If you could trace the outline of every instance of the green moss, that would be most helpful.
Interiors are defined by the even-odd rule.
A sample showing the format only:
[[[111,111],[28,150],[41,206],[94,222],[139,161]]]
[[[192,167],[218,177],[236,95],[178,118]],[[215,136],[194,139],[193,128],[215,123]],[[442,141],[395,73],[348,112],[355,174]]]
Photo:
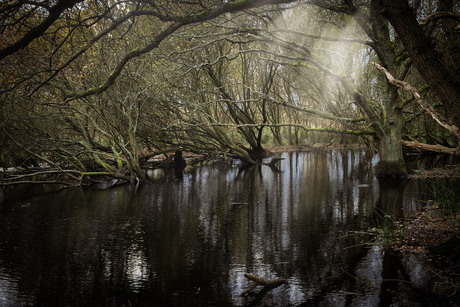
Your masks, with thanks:
[[[302,67],[307,67],[307,64],[303,62],[295,62],[291,64],[292,66],[297,67],[301,66]]]
[[[405,60],[408,58],[408,55],[405,51],[401,56],[397,57],[395,61],[395,64],[399,65]]]
[[[95,93],[103,89],[104,85],[102,84],[97,87],[96,88],[92,88],[88,89],[88,93],[91,94]]]
[[[319,70],[316,66],[309,64],[308,64],[304,62],[295,62],[291,64],[294,67],[304,67],[309,68],[309,69],[318,71]]]

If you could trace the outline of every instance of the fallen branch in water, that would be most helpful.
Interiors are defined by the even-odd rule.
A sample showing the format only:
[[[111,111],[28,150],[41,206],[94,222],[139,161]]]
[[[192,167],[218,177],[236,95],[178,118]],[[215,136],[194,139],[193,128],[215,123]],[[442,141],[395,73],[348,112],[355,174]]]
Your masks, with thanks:
[[[249,292],[256,288],[257,286],[261,285],[265,287],[268,287],[268,291],[275,288],[287,282],[283,279],[264,279],[255,275],[249,273],[245,273],[244,276],[249,279],[256,282],[252,284],[241,293],[241,296],[247,296]]]

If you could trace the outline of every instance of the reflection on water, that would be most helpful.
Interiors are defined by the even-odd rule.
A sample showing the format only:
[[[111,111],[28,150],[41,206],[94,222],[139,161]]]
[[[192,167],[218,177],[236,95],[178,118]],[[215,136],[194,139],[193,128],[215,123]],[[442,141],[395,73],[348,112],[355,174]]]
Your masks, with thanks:
[[[248,305],[258,303],[279,306],[309,304],[322,306],[343,305],[378,306],[380,302],[400,299],[395,295],[384,293],[396,285],[385,284],[383,277],[408,278],[417,286],[424,286],[426,281],[421,263],[412,258],[394,259],[379,246],[363,246],[365,237],[346,234],[374,226],[383,211],[403,218],[412,215],[420,208],[420,201],[427,193],[423,183],[415,180],[393,186],[378,182],[372,174],[372,164],[361,151],[332,151],[319,153],[285,153],[277,169],[261,166],[243,170],[224,164],[198,168],[176,180],[173,174],[159,170],[151,172],[152,182],[139,186],[122,186],[107,190],[87,191],[76,189],[41,196],[4,206],[0,216],[0,305],[130,305],[134,306],[233,305]],[[239,297],[250,282],[243,276],[247,272],[267,278],[287,278],[286,284],[272,290],[262,297]],[[396,262],[407,275],[401,277],[390,268]],[[408,303],[417,303],[420,299],[408,288]]]

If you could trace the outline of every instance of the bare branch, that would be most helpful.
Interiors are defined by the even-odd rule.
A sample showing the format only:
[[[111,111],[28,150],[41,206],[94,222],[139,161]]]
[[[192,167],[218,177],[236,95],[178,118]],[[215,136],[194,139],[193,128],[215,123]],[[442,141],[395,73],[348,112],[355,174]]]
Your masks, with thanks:
[[[229,127],[233,127],[237,128],[246,127],[295,127],[300,128],[306,131],[317,132],[321,132],[341,134],[356,135],[360,136],[365,135],[371,135],[371,136],[375,135],[375,131],[371,130],[358,130],[342,129],[320,128],[310,128],[305,126],[301,124],[287,123],[274,124],[268,123],[242,124],[234,124],[214,123],[209,124],[198,124],[195,126],[206,126]]]
[[[293,34],[304,37],[311,38],[319,40],[334,42],[342,42],[353,43],[357,43],[368,46],[373,47],[374,43],[370,41],[363,40],[350,38],[333,37],[329,37],[320,35],[316,35],[303,32],[285,29],[280,29],[276,30],[272,30],[271,33],[279,32],[280,33],[288,33]]]
[[[408,83],[408,82],[395,79],[385,68],[378,64],[373,62],[373,65],[379,70],[384,73],[390,84],[392,84],[398,87],[403,89],[411,94],[420,106],[437,122],[443,127],[456,136],[460,141],[460,130],[458,127],[449,124],[447,119],[445,118],[432,107],[421,95],[417,88]]]
[[[49,14],[47,18],[43,20],[40,24],[33,28],[28,31],[21,39],[10,45],[0,50],[0,60],[24,48],[30,43],[34,40],[39,37],[60,17],[61,13],[67,9],[72,7],[83,0],[61,0],[55,5],[49,9]]]
[[[436,12],[429,15],[423,20],[420,23],[420,25],[426,25],[437,20],[446,18],[455,20],[460,21],[460,15],[456,13],[448,11],[445,11],[441,12]]]
[[[420,151],[430,151],[435,152],[444,153],[452,155],[456,154],[456,152],[455,148],[450,148],[440,145],[435,145],[427,144],[415,141],[404,141],[403,139],[402,144],[408,147],[416,149]]]
[[[98,94],[108,89],[115,81],[120,74],[127,63],[132,59],[147,53],[158,47],[161,42],[179,29],[187,25],[207,21],[217,17],[225,13],[230,13],[271,4],[280,4],[292,2],[294,0],[270,0],[266,1],[254,0],[242,0],[234,2],[227,2],[217,7],[209,9],[206,9],[198,13],[185,16],[179,19],[157,35],[155,37],[152,41],[142,48],[135,49],[125,55],[117,65],[114,70],[109,76],[105,82],[96,87],[75,95],[72,95],[66,98],[67,101],[75,99],[82,98],[92,95]]]

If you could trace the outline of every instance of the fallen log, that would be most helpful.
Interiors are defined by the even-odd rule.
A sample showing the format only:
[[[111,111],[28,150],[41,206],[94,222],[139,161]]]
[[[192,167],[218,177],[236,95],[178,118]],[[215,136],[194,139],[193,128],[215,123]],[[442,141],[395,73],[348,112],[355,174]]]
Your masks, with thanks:
[[[456,149],[454,148],[450,148],[440,145],[434,145],[426,144],[414,141],[402,141],[402,144],[410,148],[417,149],[415,150],[422,151],[428,151],[442,153],[454,155],[456,154]]]
[[[285,279],[265,279],[249,273],[245,273],[244,276],[249,279],[255,282],[252,284],[241,293],[241,296],[247,296],[249,292],[256,288],[257,286],[261,285],[265,287],[268,287],[270,290],[275,288],[287,282],[286,281]]]

